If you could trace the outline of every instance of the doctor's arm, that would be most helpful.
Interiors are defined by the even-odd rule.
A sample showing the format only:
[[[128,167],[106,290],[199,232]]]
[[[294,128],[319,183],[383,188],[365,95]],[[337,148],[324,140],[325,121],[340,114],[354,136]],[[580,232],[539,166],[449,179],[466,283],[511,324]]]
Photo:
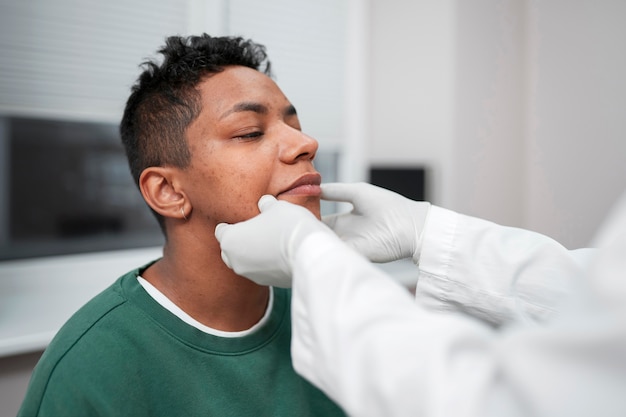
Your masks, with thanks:
[[[323,199],[352,203],[352,211],[325,217],[324,221],[349,245],[375,262],[387,262],[410,257],[419,268],[416,298],[422,304],[441,311],[458,311],[475,316],[496,327],[512,321],[540,321],[552,315],[571,289],[571,278],[587,263],[593,250],[569,251],[557,242],[545,236],[525,230],[500,226],[484,220],[462,215],[424,202],[413,201],[391,191],[365,183],[349,184],[322,184]]]

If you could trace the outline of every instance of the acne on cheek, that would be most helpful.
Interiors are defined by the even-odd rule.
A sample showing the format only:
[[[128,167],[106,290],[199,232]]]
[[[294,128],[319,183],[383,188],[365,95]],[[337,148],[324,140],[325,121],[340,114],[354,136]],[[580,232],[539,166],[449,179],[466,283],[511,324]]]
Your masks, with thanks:
[[[258,200],[250,199],[250,196],[238,193],[229,195],[227,204],[221,205],[220,209],[222,221],[233,224],[239,222],[251,219],[260,213],[257,204]]]
[[[264,188],[263,184],[259,185],[259,179],[255,172],[243,172],[231,169],[233,166],[238,167],[248,166],[251,161],[239,158],[229,158],[227,164],[221,163],[206,166],[203,182],[211,185],[206,188],[206,198],[211,206],[211,211],[216,222],[236,223],[247,220],[259,214],[258,201],[262,195],[260,189]]]

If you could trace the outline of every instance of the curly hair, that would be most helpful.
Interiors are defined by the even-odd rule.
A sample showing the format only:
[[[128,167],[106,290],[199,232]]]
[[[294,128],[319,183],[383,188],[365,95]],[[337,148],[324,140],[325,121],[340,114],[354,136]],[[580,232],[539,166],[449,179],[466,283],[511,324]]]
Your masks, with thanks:
[[[142,171],[150,166],[172,166],[183,168],[189,164],[191,156],[185,138],[185,132],[188,127],[197,117],[201,110],[200,94],[196,88],[205,77],[222,71],[227,66],[236,65],[250,67],[271,77],[270,65],[264,46],[239,37],[213,37],[207,34],[186,37],[172,36],[167,38],[164,46],[157,51],[164,57],[160,64],[152,59],[141,64],[143,70],[131,90],[120,125],[120,132],[132,175],[137,185]],[[159,224],[163,227],[163,219],[155,212]]]

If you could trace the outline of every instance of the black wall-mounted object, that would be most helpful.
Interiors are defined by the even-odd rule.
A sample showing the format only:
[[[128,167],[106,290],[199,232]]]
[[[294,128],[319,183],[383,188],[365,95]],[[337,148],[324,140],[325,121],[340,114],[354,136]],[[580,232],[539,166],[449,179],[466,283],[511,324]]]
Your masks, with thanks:
[[[0,185],[0,261],[7,260],[156,246],[162,245],[164,239],[156,220],[145,203],[131,176],[116,124],[13,117],[0,117],[0,159],[3,163]]]
[[[425,167],[419,166],[414,167],[406,166],[370,166],[369,181],[370,183],[393,191],[413,200],[428,200],[426,185],[426,181],[427,171]]]

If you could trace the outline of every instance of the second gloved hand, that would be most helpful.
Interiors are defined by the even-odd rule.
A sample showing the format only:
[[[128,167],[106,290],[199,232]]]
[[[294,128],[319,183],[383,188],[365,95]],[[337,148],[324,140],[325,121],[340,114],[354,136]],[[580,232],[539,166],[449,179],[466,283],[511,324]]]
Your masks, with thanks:
[[[222,258],[226,264],[238,274],[244,276],[261,285],[270,285],[278,287],[291,287],[292,277],[292,262],[298,247],[306,237],[315,232],[333,233],[307,209],[291,203],[276,200],[273,196],[265,195],[259,201],[258,205],[261,213],[255,217],[246,221],[234,224],[218,223],[215,233],[221,247]]]
[[[365,183],[346,184],[342,183],[322,184],[322,198],[326,200],[352,203],[353,208],[352,212],[327,216],[322,219],[344,241],[374,262],[388,262],[410,257],[417,263],[419,258],[421,248],[420,240],[426,217],[430,207],[430,203],[421,201],[414,201],[389,190]]]

